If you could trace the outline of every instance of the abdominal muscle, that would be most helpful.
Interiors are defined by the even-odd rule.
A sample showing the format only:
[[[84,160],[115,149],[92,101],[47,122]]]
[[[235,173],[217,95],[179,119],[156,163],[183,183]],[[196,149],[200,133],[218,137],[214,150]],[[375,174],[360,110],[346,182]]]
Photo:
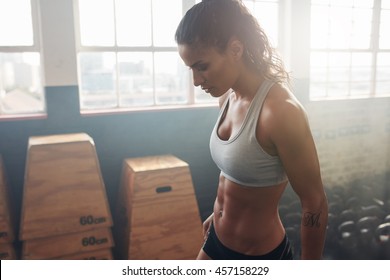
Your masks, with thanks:
[[[288,182],[284,182],[277,185],[266,187],[246,187],[235,183],[227,179],[221,175],[220,177],[217,195],[214,205],[214,215],[213,222],[218,239],[227,247],[242,254],[251,255],[260,255],[267,254],[278,246],[282,241],[285,235],[285,231],[279,217],[278,210],[278,203]]]

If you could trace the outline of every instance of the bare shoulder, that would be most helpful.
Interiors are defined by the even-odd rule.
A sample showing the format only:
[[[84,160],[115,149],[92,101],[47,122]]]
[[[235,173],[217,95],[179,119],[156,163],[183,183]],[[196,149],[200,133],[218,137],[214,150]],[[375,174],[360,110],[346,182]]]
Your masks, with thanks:
[[[293,94],[290,90],[276,83],[270,90],[264,104],[265,108],[270,109],[275,116],[280,114],[284,115],[290,113],[305,113],[305,111],[301,104]]]
[[[267,130],[270,135],[276,136],[277,134],[296,131],[296,132],[304,130],[307,128],[308,124],[306,112],[304,108],[291,91],[281,85],[275,84],[270,90],[264,103],[262,117],[262,124]]]

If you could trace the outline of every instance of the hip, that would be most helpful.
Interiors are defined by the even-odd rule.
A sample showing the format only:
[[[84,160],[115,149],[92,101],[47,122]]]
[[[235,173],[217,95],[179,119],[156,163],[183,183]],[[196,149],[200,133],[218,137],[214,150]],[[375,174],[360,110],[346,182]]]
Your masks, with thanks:
[[[209,231],[208,236],[203,246],[203,250],[211,259],[232,260],[237,260],[241,259],[248,260],[276,260],[278,259],[289,260],[293,259],[293,256],[291,248],[290,243],[285,233],[282,240],[276,247],[275,247],[270,251],[266,253],[262,254],[250,254],[238,251],[231,248],[227,246],[219,239],[214,227],[213,223],[212,223]]]

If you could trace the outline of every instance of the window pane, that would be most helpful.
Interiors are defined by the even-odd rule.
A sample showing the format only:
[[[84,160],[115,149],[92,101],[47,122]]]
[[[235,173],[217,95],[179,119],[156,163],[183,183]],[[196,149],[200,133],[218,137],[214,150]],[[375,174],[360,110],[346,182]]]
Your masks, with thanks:
[[[265,31],[270,40],[274,46],[277,46],[278,42],[278,5],[277,3],[269,2],[271,3],[260,2],[256,1],[255,4],[254,14],[258,20],[260,24],[260,25]]]
[[[182,0],[170,0],[167,6],[167,1],[155,0],[153,2],[153,40],[155,46],[176,46],[176,43],[174,39],[174,36],[177,26],[181,19],[182,15]]]
[[[80,30],[81,44],[85,46],[113,46],[115,41],[114,18],[114,8],[112,0],[79,0]]]
[[[361,81],[370,81],[372,77],[372,54],[370,53],[352,53],[351,62],[351,77],[352,83],[355,83]]]
[[[152,53],[144,52],[137,52],[129,53],[118,53],[119,77],[119,84],[120,104],[122,107],[137,106],[148,106],[154,104],[153,71],[153,66]]]
[[[10,1],[0,0],[0,46],[30,46],[34,44],[33,37],[32,19],[31,10],[31,5],[30,0],[8,0]]]
[[[351,48],[369,48],[370,44],[371,29],[372,21],[372,13],[373,13],[372,9],[355,8],[353,11],[353,27],[351,37],[352,35],[352,43]]]
[[[379,45],[380,49],[390,49],[390,10],[382,10],[381,14],[380,31]]]
[[[314,5],[329,5],[330,0],[311,0],[311,4]]]
[[[390,9],[390,1],[388,0],[382,0],[381,3],[382,9]]]
[[[352,20],[352,15],[350,7],[332,7],[330,10],[330,47],[336,49],[345,49],[350,47],[351,43]]]
[[[337,99],[338,98],[344,98],[348,97],[349,93],[349,84],[346,82],[335,82],[333,83],[329,83],[328,86],[328,97]]]
[[[351,7],[353,4],[353,0],[330,0],[330,4],[333,6],[346,7]]]
[[[369,81],[365,82],[361,82],[353,81],[355,82],[351,83],[351,96],[354,97],[368,97],[370,94],[371,85]]]
[[[277,1],[273,0],[265,1],[249,0],[245,0],[247,1],[243,1],[245,5],[257,19],[260,25],[265,31],[271,42],[276,47],[278,43],[278,5]]]
[[[384,81],[380,81],[376,83],[376,96],[390,96],[390,81],[388,80]]]
[[[334,52],[329,54],[329,66],[332,67],[342,67],[349,66],[351,62],[351,53],[347,52]]]
[[[370,47],[372,16],[373,11],[372,7],[373,1],[366,1],[367,3],[355,0],[335,1],[331,0],[331,4],[324,5],[324,3],[315,4],[319,1],[312,1],[311,12],[311,48],[318,48],[346,49],[351,48],[366,49]]]
[[[348,82],[350,78],[349,75],[350,75],[349,68],[343,67],[335,67],[329,69],[329,81],[332,82],[340,82],[340,81],[344,82]]]
[[[117,107],[117,101],[115,81],[115,67],[116,69],[115,53],[109,53],[79,53],[79,59],[80,91],[81,107],[86,109]]]
[[[390,73],[390,53],[379,53],[377,57],[377,63],[376,84],[376,95],[379,96],[390,96],[390,79],[389,81]]]
[[[316,67],[326,67],[328,64],[328,53],[324,52],[312,52],[310,58],[310,62],[311,66]]]
[[[331,86],[333,87],[332,91],[337,91],[339,86],[338,82],[348,82],[350,78],[350,72],[351,54],[349,53],[330,53],[329,56],[329,81],[332,82],[336,82],[336,83]]]
[[[326,98],[327,96],[327,84],[323,83],[311,83],[310,86],[310,97],[313,99],[317,99]]]
[[[323,83],[327,81],[328,79],[328,73],[327,68],[323,67],[324,68],[311,68],[310,75],[310,79],[312,83],[317,83],[321,82]]]
[[[329,43],[328,44],[329,38],[329,7],[324,7],[312,6],[311,9],[311,48],[327,48]]]
[[[0,114],[25,113],[44,112],[45,108],[44,102],[45,104],[41,80],[40,53],[0,53]]]
[[[178,54],[174,52],[159,52],[155,54],[155,85],[157,104],[173,104],[188,103],[188,73]]]
[[[117,39],[117,44],[120,46],[151,46],[151,21],[151,4],[150,0],[145,0],[141,1],[135,0],[116,0],[116,17]]]
[[[374,0],[354,0],[353,3],[354,3],[354,7],[371,8],[373,8],[374,2]],[[382,1],[383,3],[383,0]]]

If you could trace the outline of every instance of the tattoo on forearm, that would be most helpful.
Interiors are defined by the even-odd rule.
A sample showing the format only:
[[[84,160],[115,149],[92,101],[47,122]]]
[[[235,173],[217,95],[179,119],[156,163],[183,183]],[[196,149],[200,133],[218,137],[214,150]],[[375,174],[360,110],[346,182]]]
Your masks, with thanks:
[[[303,225],[309,227],[320,227],[320,225],[321,225],[319,221],[320,219],[321,212],[317,213],[307,212],[305,212],[303,216]]]

